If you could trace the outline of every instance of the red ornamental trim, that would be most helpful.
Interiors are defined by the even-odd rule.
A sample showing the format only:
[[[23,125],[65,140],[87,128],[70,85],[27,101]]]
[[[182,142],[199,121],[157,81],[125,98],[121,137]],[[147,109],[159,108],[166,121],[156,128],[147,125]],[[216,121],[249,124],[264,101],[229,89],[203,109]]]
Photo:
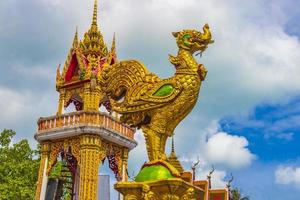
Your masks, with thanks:
[[[118,165],[116,159],[115,155],[109,155],[111,156],[107,156],[109,164],[109,168],[112,170],[115,175],[116,180],[120,180]]]
[[[78,67],[78,63],[75,52],[72,56],[70,64],[69,64],[67,72],[65,76],[65,81],[67,81],[67,82],[71,80],[71,79],[74,75]]]

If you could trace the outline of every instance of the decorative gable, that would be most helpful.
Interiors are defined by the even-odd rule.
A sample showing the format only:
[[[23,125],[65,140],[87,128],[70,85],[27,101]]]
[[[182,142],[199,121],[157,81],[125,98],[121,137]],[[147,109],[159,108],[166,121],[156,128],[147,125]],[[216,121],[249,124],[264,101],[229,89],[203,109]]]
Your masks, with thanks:
[[[66,73],[64,78],[66,82],[70,81],[74,77],[78,79],[79,73],[79,66],[76,54],[75,52],[72,56],[71,60]]]
[[[72,47],[70,49],[61,73],[60,72],[60,68],[57,69],[56,82],[56,90],[60,93],[58,110],[57,114],[62,114],[63,108],[67,108],[70,104],[74,104],[77,111],[79,110],[92,111],[98,111],[100,106],[103,105],[107,108],[108,112],[111,112],[109,102],[102,92],[101,87],[98,83],[100,79],[102,70],[106,65],[111,65],[117,62],[115,42],[115,36],[114,36],[110,52],[109,52],[97,24],[97,1],[95,1],[94,7],[93,20],[90,29],[85,33],[82,42],[78,38],[78,34],[77,27],[75,34]]]

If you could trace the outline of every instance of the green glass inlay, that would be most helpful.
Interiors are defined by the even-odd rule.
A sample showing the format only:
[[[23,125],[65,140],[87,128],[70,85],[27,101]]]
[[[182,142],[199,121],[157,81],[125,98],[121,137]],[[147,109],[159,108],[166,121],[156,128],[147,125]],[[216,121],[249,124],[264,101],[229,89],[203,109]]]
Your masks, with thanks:
[[[163,97],[163,96],[167,96],[171,94],[173,90],[174,89],[172,85],[168,84],[167,84],[165,85],[164,85],[157,90],[154,94],[154,96]]]
[[[135,180],[136,182],[151,181],[166,179],[170,178],[174,178],[168,169],[163,166],[147,166],[149,167],[144,167],[135,178]]]
[[[182,40],[188,39],[192,37],[190,34],[185,34],[182,38],[184,39]]]
[[[189,44],[186,40],[192,37],[190,34],[185,34],[182,38],[183,42],[185,46],[190,47],[190,42]]]

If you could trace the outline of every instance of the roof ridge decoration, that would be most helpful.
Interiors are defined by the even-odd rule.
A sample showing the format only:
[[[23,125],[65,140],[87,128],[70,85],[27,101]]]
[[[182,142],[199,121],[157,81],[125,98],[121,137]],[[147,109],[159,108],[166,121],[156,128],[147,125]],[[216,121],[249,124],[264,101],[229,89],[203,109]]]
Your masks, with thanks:
[[[79,39],[77,26],[74,36],[72,44],[62,69],[63,70],[57,69],[56,89],[60,94],[60,105],[58,110],[58,114],[62,113],[62,106],[67,107],[72,99],[69,99],[76,94],[79,93],[82,98],[83,110],[99,110],[99,105],[102,105],[104,96],[101,92],[100,86],[97,86],[97,82],[104,65],[111,65],[116,62],[116,52],[115,35],[112,42],[111,52],[109,52],[98,24],[98,0],[94,0],[94,3],[91,24],[88,30],[84,34],[82,40]],[[84,90],[87,95],[83,92]]]
[[[97,22],[98,8],[98,1],[96,0],[94,2],[94,7],[93,18],[92,25],[93,25],[97,26]]]
[[[113,53],[117,52],[116,51],[116,45],[115,36],[115,32],[113,35],[113,38],[110,52]]]
[[[101,71],[101,66],[109,56],[108,49],[106,45],[102,34],[98,27],[98,20],[97,22],[98,14],[98,0],[94,0],[94,4],[91,25],[87,32],[86,31],[83,38],[80,42],[78,35],[78,27],[76,27],[75,35],[74,36],[72,46],[69,51],[64,65],[61,74],[57,72],[57,88],[63,86],[66,82],[81,81],[92,78],[91,76],[97,77],[97,73]],[[74,61],[76,66],[78,63],[79,70],[76,78],[74,75],[74,69],[69,70],[70,66],[73,66]],[[113,57],[116,57],[115,46],[115,39],[113,39],[113,43],[111,48]],[[78,69],[76,68],[76,74]]]
[[[94,9],[92,23],[90,29],[84,34],[84,38],[80,45],[81,49],[86,57],[89,55],[93,55],[97,56],[104,57],[107,55],[108,51],[102,35],[99,29],[98,28],[97,18],[98,14],[97,9],[98,11],[98,2],[99,1],[95,0],[94,5]]]
[[[73,46],[72,44],[73,49],[77,48],[79,46],[78,33],[78,28],[76,25],[76,30],[75,35],[73,41]]]

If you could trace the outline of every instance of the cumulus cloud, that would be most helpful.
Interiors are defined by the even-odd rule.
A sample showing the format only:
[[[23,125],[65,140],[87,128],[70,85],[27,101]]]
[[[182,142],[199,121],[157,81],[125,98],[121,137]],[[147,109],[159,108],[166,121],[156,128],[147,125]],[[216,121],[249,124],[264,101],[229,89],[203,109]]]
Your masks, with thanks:
[[[226,187],[226,183],[227,183],[225,180],[227,174],[226,171],[220,170],[215,170],[212,175],[211,180],[212,188],[224,188]]]
[[[136,176],[141,167],[143,163],[147,161],[148,157],[147,158],[147,153],[146,149],[145,140],[143,134],[140,132],[142,131],[137,131],[135,135],[135,139],[138,143],[137,147],[135,148],[129,152],[129,159],[128,163],[129,167],[129,175],[131,175],[131,177],[134,173]]]
[[[296,186],[296,187],[300,188],[300,167],[283,166],[279,166],[275,172],[275,179],[277,184],[286,185]]]
[[[1,112],[0,113],[0,131],[4,129],[14,129],[17,133],[17,139],[24,138],[29,139],[30,143],[35,146],[35,142],[33,136],[37,127],[36,122],[39,117],[52,115],[55,113],[56,105],[56,96],[54,92],[50,92],[46,95],[40,95],[39,93],[35,93],[29,90],[21,90],[21,91],[13,89],[0,86],[0,97],[1,95],[0,108]]]
[[[230,135],[227,133],[223,132],[219,132],[211,137],[209,139],[206,146],[206,155],[209,162],[218,164],[222,164],[233,168],[237,168],[244,167],[250,165],[253,160],[255,157],[250,151],[247,147],[248,146],[248,142],[246,138],[241,136],[238,136]]]
[[[0,117],[2,122],[7,120],[11,120],[15,119],[22,114],[22,110],[24,110],[25,106],[26,103],[30,103],[28,102],[26,102],[26,96],[28,95],[24,94],[18,93],[14,91],[7,88],[1,87],[0,88],[0,94],[1,98],[0,105],[1,112],[0,113]]]

